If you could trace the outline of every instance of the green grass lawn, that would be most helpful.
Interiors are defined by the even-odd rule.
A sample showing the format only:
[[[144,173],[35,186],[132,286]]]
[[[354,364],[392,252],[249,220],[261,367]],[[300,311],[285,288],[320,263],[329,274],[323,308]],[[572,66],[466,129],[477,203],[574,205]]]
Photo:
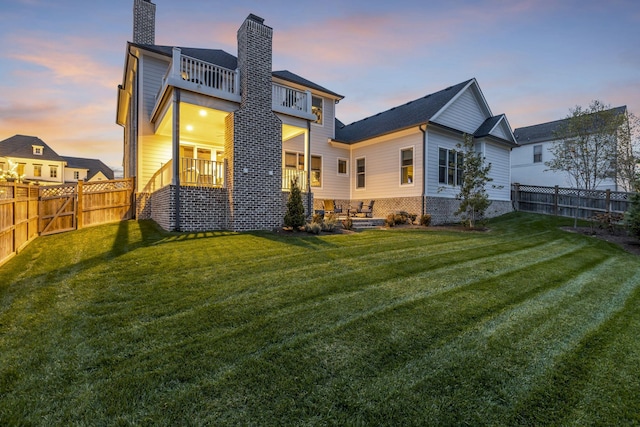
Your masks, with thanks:
[[[512,213],[490,223],[491,232],[462,232],[426,230],[375,230],[348,235],[290,236],[267,233],[230,233],[170,234],[159,231],[152,223],[131,221],[39,238],[0,269],[0,425],[542,425],[640,425],[640,259],[608,243],[557,229],[573,220]]]

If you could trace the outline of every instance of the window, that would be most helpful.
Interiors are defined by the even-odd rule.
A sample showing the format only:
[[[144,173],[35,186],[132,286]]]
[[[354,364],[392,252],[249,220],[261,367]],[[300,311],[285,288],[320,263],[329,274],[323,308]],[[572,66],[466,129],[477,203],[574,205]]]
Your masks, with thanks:
[[[322,159],[320,156],[311,156],[311,187],[321,187],[322,185],[321,179]]]
[[[79,180],[80,178],[80,173],[79,171],[75,171],[74,170],[73,175],[74,180]]]
[[[534,146],[533,147],[533,162],[536,163],[541,163],[542,161],[542,145],[536,145]]]
[[[365,158],[358,158],[360,159],[356,159],[356,187],[357,189],[361,189],[365,188]]]
[[[413,173],[414,169],[413,160],[413,147],[409,148],[403,149],[402,148],[400,157],[401,165],[401,185],[412,184],[414,180]]]
[[[23,177],[25,174],[25,168],[26,164],[24,163],[18,163],[17,172],[18,176]]]
[[[34,177],[41,177],[42,175],[42,165],[40,165],[34,164]]]
[[[462,184],[462,175],[463,153],[448,149],[440,148],[439,151],[439,183],[455,186],[458,186]]]
[[[36,145],[32,146],[33,150],[33,154],[36,155],[42,155],[43,153],[43,146],[34,146]]]
[[[337,171],[338,175],[348,175],[348,161],[345,159],[338,158],[337,161]]]
[[[321,125],[323,122],[323,99],[319,97],[313,96],[312,97],[312,114],[316,115],[316,120],[313,122]]]
[[[50,177],[53,178],[57,178],[58,175],[57,170],[58,172],[58,167],[54,165],[50,165]]]

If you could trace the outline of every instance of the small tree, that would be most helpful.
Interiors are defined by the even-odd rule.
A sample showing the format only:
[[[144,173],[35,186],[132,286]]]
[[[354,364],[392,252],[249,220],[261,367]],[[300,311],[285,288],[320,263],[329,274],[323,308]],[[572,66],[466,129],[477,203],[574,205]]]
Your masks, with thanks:
[[[618,147],[617,146],[617,134],[626,116],[595,99],[587,108],[576,106],[556,133],[557,140],[550,149],[553,159],[544,163],[551,171],[561,171],[566,173],[573,187],[579,189],[594,190],[604,179],[616,177]]]
[[[631,196],[631,205],[629,209],[625,215],[625,220],[630,233],[634,236],[640,238],[640,193],[636,193]]]
[[[491,203],[485,187],[487,183],[493,180],[489,175],[491,168],[491,163],[485,164],[485,159],[480,153],[475,150],[475,143],[472,135],[464,134],[462,144],[458,144],[458,148],[462,151],[463,155],[462,170],[462,180],[460,191],[456,197],[461,202],[459,207],[455,214],[458,215],[462,214],[466,223],[470,228],[474,227],[477,220],[481,219]]]
[[[305,223],[305,218],[304,207],[302,199],[301,191],[298,185],[298,178],[294,177],[291,181],[291,188],[287,204],[287,208],[284,220],[284,225],[296,229],[304,225]]]

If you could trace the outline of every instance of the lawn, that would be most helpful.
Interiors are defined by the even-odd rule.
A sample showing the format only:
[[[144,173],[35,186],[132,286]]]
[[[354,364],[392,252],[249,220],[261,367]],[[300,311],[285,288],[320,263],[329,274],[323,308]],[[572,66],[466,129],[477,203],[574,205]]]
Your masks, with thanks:
[[[0,269],[0,425],[544,425],[615,425],[640,423],[640,259],[608,243],[557,228],[573,221],[528,214],[511,214],[490,222],[490,232],[460,232],[440,230],[374,230],[347,235],[291,236],[263,232],[178,234],[159,231],[152,223],[130,221],[37,239]]]

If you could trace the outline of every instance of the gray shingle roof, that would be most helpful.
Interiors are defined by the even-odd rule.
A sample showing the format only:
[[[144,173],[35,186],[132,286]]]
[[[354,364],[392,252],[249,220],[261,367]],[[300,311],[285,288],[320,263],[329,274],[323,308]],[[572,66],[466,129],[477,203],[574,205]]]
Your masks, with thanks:
[[[7,157],[44,160],[51,161],[66,161],[60,156],[43,141],[39,138],[34,136],[15,135],[0,142],[0,156]],[[33,154],[33,147],[34,145],[43,147],[42,155],[37,155]]]
[[[514,130],[514,135],[519,145],[524,145],[548,141],[557,139],[557,134],[566,123],[568,119],[563,119],[530,126],[518,128]],[[622,106],[611,109],[616,115],[626,113],[626,106]]]
[[[229,69],[234,70],[237,68],[237,58],[233,55],[219,49],[209,49],[199,48],[179,47],[182,54],[207,62]],[[287,70],[272,72],[273,76],[317,90],[341,98],[342,96]],[[134,44],[133,45],[171,57],[173,50],[173,46]]]
[[[82,169],[88,169],[87,180],[89,180],[94,177],[97,173],[101,172],[105,175],[107,179],[112,180],[114,179],[114,174],[113,170],[106,165],[99,159],[93,159],[72,157],[64,156],[64,158],[67,162],[67,167]]]
[[[465,87],[474,79],[471,79],[399,106],[345,126],[336,128],[336,136],[335,140],[350,144],[410,127],[426,123]]]
[[[500,115],[491,117],[485,120],[485,122],[474,132],[474,137],[478,138],[483,137],[490,135],[491,130],[495,127],[498,122],[504,117],[504,113]]]

